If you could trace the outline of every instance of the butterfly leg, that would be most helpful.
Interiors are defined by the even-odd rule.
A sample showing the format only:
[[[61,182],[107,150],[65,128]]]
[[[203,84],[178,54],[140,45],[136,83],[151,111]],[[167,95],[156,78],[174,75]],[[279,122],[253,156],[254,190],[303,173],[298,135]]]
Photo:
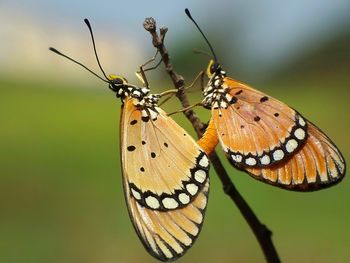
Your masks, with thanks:
[[[204,73],[202,70],[195,78],[190,85],[179,89],[171,90],[166,91],[160,94],[160,97],[167,95],[171,95],[159,104],[159,106],[160,106],[169,100],[172,96],[176,94],[180,91],[182,90],[184,91],[191,88],[196,84],[199,79],[201,79],[201,83],[203,88],[203,83]],[[171,115],[173,114],[185,111],[194,107],[197,106],[201,105],[201,103],[198,103],[183,109],[179,111],[174,112],[167,115]]]
[[[178,92],[182,90],[184,91],[188,89],[189,89],[195,85],[199,78],[200,80],[201,78],[201,83],[203,83],[204,73],[202,70],[195,78],[189,86],[178,89],[172,89],[164,92],[160,94],[160,97],[166,96],[167,95],[171,95],[168,97],[161,103],[158,105],[160,106],[170,99],[173,95],[177,94]]]
[[[200,80],[201,78],[201,84],[203,84],[204,73],[202,70],[195,78],[189,86],[183,87],[179,89],[172,89],[164,92],[160,94],[159,93],[160,97],[161,97],[169,95],[166,99],[159,104],[159,106],[160,106],[170,99],[173,95],[177,94],[178,92],[182,90],[184,91],[191,88],[195,85],[199,78]]]
[[[202,102],[198,102],[200,103],[197,103],[182,109],[174,112],[172,112],[166,115],[170,116],[174,114],[181,113],[179,112],[184,112],[198,106],[202,106]]]
[[[181,87],[180,91],[181,89],[185,91],[193,87],[198,81],[200,78],[200,81],[202,89],[203,89],[204,85],[204,71],[200,71],[190,85],[182,88]]]
[[[160,64],[161,64],[162,60],[161,58],[158,63],[154,66],[146,69],[144,69],[144,71],[148,71],[156,69]]]
[[[148,68],[144,69],[145,66],[153,62],[156,58],[159,52],[158,50],[157,50],[154,56],[141,65],[140,66],[140,70],[135,73],[137,77],[143,84],[145,86],[148,88],[149,88],[149,84],[146,77],[145,72],[148,71],[155,69],[161,64],[162,60],[162,58],[155,66]]]
[[[148,60],[143,64],[139,67],[143,68],[143,70],[144,72],[149,71],[155,69],[161,64],[162,60],[162,57],[160,60],[155,66],[148,68],[145,69],[145,66],[151,63],[156,60],[158,53],[159,55],[159,51],[157,50],[155,54],[152,58]]]
[[[174,96],[178,91],[179,90],[175,90],[173,91],[175,92],[165,94],[164,96],[163,93],[159,95],[161,96],[159,97],[167,96],[162,102],[158,103],[159,108],[160,107]],[[174,90],[169,90],[171,91],[165,91],[168,92],[172,91]]]

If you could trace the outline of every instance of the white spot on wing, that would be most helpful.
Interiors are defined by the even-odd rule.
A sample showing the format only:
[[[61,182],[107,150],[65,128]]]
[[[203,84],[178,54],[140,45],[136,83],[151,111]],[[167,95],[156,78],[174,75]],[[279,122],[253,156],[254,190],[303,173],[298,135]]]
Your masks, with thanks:
[[[197,182],[202,183],[204,182],[206,178],[206,174],[205,171],[202,170],[198,170],[194,173],[194,177]]]
[[[140,193],[135,190],[131,188],[131,191],[134,198],[138,200],[141,200],[141,196]]]
[[[231,157],[233,161],[237,162],[241,162],[242,160],[242,156],[238,154],[236,155],[232,154]]]
[[[270,162],[270,157],[268,155],[264,155],[260,160],[261,164],[266,165],[268,165]]]
[[[203,167],[208,167],[209,165],[209,161],[207,156],[205,155],[203,155],[199,162],[199,165]]]
[[[290,153],[292,153],[298,146],[298,142],[294,139],[290,139],[286,144],[286,150]]]
[[[279,150],[275,150],[273,154],[273,156],[274,160],[278,161],[283,159],[284,155],[284,152],[282,150],[278,149]]]
[[[181,203],[184,204],[188,204],[190,201],[190,197],[185,193],[180,193],[178,197]]]
[[[177,207],[178,207],[178,203],[175,199],[168,197],[167,197],[163,199],[162,202],[165,208],[169,209],[173,209]]]
[[[255,163],[257,163],[255,159],[251,157],[250,157],[246,159],[245,162],[246,164],[252,166],[257,164]]]
[[[152,196],[150,196],[145,199],[147,205],[151,208],[156,209],[160,207],[160,205],[158,199]]]
[[[299,128],[295,130],[294,134],[297,139],[302,140],[305,138],[305,131],[303,129]]]
[[[187,184],[186,186],[186,190],[193,196],[197,193],[198,189],[198,186],[194,184],[190,183],[192,184]]]

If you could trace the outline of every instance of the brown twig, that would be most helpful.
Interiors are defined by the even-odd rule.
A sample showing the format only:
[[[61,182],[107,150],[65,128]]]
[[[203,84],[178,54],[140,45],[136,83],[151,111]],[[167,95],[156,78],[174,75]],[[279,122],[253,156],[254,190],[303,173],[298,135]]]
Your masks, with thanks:
[[[267,262],[280,262],[277,252],[271,240],[272,233],[264,224],[263,225],[233,184],[216,152],[213,152],[210,156],[211,163],[222,183],[224,192],[232,199],[251,228],[257,239],[265,256]],[[164,39],[168,29],[165,27],[161,27],[158,34],[156,29],[156,21],[152,18],[146,18],[143,24],[145,30],[146,30],[151,34],[153,45],[160,53],[167,72],[169,75],[176,89],[180,90],[178,91],[177,96],[184,108],[189,107],[190,105],[188,98],[183,89],[184,85],[184,78],[180,75],[176,73],[171,64],[169,54],[164,45]],[[188,118],[195,130],[199,138],[202,136],[205,128],[205,124],[203,124],[192,109],[183,112],[187,118]]]

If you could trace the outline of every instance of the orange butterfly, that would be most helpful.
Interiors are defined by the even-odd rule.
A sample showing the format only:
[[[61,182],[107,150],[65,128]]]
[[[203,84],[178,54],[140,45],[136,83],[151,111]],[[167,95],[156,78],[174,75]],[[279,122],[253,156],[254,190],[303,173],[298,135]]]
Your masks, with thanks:
[[[341,181],[345,174],[345,161],[340,152],[331,140],[313,124],[304,118],[300,113],[278,100],[227,76],[218,61],[212,47],[202,31],[186,8],[185,12],[197,27],[208,44],[214,57],[210,62],[207,69],[207,74],[209,81],[207,85],[203,90],[204,99],[201,104],[212,111],[212,116],[205,134],[199,141],[199,145],[209,154],[214,150],[216,145],[219,141],[229,161],[237,168],[246,172],[258,180],[290,190],[303,191],[309,191],[316,190],[330,186]]]
[[[51,47],[50,50],[82,66],[93,74],[109,84],[109,88],[122,100],[120,131],[122,173],[125,198],[132,223],[141,241],[149,253],[156,258],[163,261],[172,261],[182,256],[193,244],[201,229],[207,204],[209,185],[209,160],[205,153],[184,129],[183,129],[158,106],[158,102],[162,95],[170,93],[165,92],[159,95],[148,94],[150,91],[141,66],[141,74],[145,87],[140,87],[129,84],[125,78],[114,75],[106,76],[102,68],[97,55],[94,39],[89,21],[85,19],[91,35],[95,54],[99,66],[106,79],[101,77],[80,63]]]

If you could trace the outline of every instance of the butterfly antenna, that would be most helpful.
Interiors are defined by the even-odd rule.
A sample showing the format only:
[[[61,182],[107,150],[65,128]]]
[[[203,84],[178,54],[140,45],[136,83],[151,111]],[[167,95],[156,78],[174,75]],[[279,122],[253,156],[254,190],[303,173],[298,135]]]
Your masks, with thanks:
[[[66,55],[62,53],[56,49],[52,47],[49,47],[49,50],[61,56],[66,58],[71,61],[79,65],[84,68],[91,73],[103,81],[108,83],[110,82],[106,80],[97,74],[81,63]]]
[[[186,14],[189,18],[195,25],[202,35],[207,43],[214,57],[215,62],[217,62],[217,58],[214,51],[212,46],[207,38],[197,23],[193,18],[189,10],[189,9],[186,8],[185,11]]]
[[[99,67],[106,79],[108,79],[108,78],[104,71],[102,67],[99,59],[98,56],[97,52],[94,38],[92,28],[88,19],[85,18],[84,21],[88,28],[90,33],[93,45],[93,47],[96,59]]]

